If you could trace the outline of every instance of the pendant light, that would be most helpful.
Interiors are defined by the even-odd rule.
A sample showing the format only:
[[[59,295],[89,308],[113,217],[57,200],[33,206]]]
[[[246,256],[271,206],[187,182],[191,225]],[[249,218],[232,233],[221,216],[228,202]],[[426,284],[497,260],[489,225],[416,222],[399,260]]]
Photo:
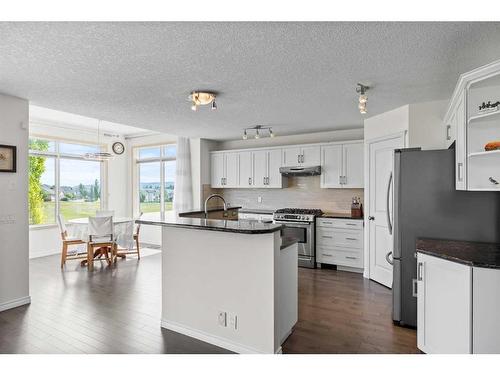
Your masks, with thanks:
[[[87,153],[84,155],[84,159],[88,160],[99,161],[105,161],[109,160],[113,158],[113,156],[110,152],[98,151],[100,152]],[[99,149],[101,148],[100,137],[100,130],[101,120],[98,120],[97,131],[97,145]]]

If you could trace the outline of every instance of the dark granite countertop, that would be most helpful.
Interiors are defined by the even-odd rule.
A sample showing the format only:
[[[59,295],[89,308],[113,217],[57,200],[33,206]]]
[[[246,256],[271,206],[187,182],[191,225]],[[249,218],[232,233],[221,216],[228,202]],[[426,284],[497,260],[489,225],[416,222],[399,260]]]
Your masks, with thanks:
[[[329,218],[346,219],[359,220],[363,220],[363,217],[352,217],[350,213],[342,213],[328,212],[324,212],[323,215],[319,216],[321,218]]]
[[[416,251],[425,254],[441,258],[470,266],[485,268],[500,268],[500,244],[462,241],[419,238],[416,243]]]
[[[178,214],[178,216],[182,217],[182,216],[186,215],[199,214],[204,213],[204,210],[192,210],[188,211],[185,211]],[[207,208],[208,213],[209,212],[213,212],[222,211],[224,210],[223,206],[216,206],[218,207]],[[231,206],[227,207],[227,210],[232,210],[241,209],[241,206]]]
[[[186,228],[198,230],[205,230],[220,231],[247,234],[259,234],[270,233],[281,230],[282,226],[281,224],[264,223],[263,222],[243,220],[224,220],[178,217],[179,216],[172,211],[162,217],[146,218],[137,220],[136,223],[146,225],[166,226]]]
[[[238,211],[241,213],[246,213],[265,214],[273,214],[275,210],[255,208],[242,208]]]

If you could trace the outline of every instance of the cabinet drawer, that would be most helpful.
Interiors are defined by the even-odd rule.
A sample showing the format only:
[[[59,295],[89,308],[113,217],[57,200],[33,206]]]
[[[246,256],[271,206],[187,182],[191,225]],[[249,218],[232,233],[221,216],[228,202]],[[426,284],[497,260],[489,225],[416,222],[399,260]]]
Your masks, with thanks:
[[[317,227],[327,227],[343,229],[355,229],[359,230],[363,229],[363,220],[343,219],[321,218],[317,218]]]
[[[339,230],[341,229],[319,227],[317,230],[317,237],[316,241],[318,245],[322,246],[331,247],[337,247],[337,246],[350,248],[354,248],[361,249],[363,246],[363,232],[355,230]]]
[[[338,248],[326,248],[319,246],[317,249],[317,254],[318,262],[328,264],[345,266],[359,268],[363,268],[363,256],[361,251],[351,250],[351,249],[336,247]]]

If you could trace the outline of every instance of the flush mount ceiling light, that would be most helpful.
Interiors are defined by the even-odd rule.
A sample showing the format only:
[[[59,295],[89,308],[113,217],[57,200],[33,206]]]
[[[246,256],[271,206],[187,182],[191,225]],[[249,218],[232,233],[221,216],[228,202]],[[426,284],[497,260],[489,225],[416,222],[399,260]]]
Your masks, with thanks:
[[[105,161],[109,160],[113,158],[112,154],[108,152],[104,152],[100,151],[102,152],[98,152],[88,153],[84,154],[84,159],[88,160],[101,161]],[[97,147],[101,148],[100,137],[100,130],[101,120],[98,120],[97,129]]]
[[[360,83],[358,83],[356,89],[356,91],[359,95],[359,101],[358,108],[361,114],[366,114],[367,112],[366,106],[368,98],[365,92],[371,88]]]
[[[242,138],[245,140],[248,139],[249,135],[248,133],[255,132],[254,137],[255,139],[259,139],[261,136],[263,131],[268,133],[269,137],[273,138],[275,135],[271,127],[261,126],[263,125],[257,125],[257,126],[246,128],[244,130]]]
[[[188,97],[188,100],[192,103],[191,108],[195,112],[199,106],[207,105],[211,104],[211,110],[215,110],[217,109],[216,98],[216,94],[212,92],[193,91]]]

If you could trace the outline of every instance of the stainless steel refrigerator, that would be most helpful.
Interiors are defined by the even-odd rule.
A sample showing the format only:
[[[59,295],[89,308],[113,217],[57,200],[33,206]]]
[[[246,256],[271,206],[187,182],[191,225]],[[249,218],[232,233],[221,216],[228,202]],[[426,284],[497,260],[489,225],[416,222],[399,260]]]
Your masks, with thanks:
[[[415,241],[419,237],[487,242],[500,242],[500,192],[455,191],[455,149],[439,150],[402,149],[395,151],[394,160],[393,248],[393,321],[402,325],[416,327],[416,309],[415,284],[416,274]]]

